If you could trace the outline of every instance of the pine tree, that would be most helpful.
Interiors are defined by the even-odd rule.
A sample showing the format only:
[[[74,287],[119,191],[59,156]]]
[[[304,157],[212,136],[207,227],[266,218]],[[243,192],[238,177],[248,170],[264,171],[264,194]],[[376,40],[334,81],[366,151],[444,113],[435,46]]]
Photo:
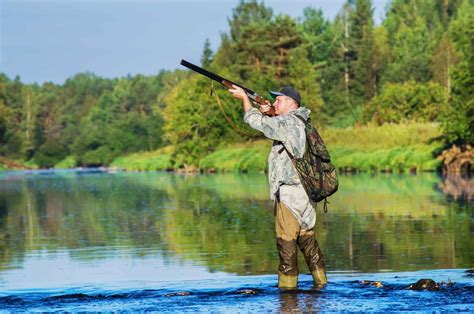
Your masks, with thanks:
[[[204,44],[203,52],[201,58],[201,66],[205,68],[208,68],[210,65],[212,61],[213,55],[213,53],[210,47],[211,47],[210,42],[208,38],[206,38],[206,40]]]
[[[376,87],[374,68],[374,49],[373,26],[373,9],[370,0],[356,0],[355,9],[351,17],[351,47],[354,52],[355,57],[355,61],[353,66],[354,70],[354,78],[352,82],[352,86],[351,91],[358,107],[369,100],[375,95]]]
[[[315,9],[311,7],[306,7],[303,12],[303,17],[300,22],[303,29],[303,36],[304,44],[309,46],[308,49],[308,59],[314,64],[318,66],[324,66],[325,63],[330,56],[330,43],[332,39],[332,35],[330,31],[330,22],[325,19],[321,9]]]
[[[245,28],[252,24],[259,24],[264,23],[270,21],[273,15],[272,9],[265,6],[263,2],[259,3],[255,0],[253,0],[246,2],[244,0],[240,0],[239,4],[233,10],[233,14],[231,19],[228,19],[230,30],[231,39],[235,41],[239,40],[244,31]]]

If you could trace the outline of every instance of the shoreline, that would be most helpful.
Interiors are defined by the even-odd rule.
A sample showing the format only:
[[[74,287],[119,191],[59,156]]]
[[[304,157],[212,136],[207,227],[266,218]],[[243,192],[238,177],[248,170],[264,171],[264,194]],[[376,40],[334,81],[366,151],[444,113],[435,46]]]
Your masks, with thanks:
[[[441,135],[437,124],[429,123],[408,123],[406,124],[389,124],[380,126],[368,125],[355,128],[341,129],[330,128],[321,130],[331,156],[332,163],[336,166],[338,173],[392,173],[396,174],[407,173],[443,172],[443,163],[449,167],[449,162],[453,160],[455,146],[448,150],[446,145],[436,140]],[[172,146],[166,146],[154,151],[137,152],[117,157],[108,165],[97,165],[92,167],[101,167],[109,171],[164,171],[180,173],[266,173],[268,169],[267,161],[272,142],[266,139],[260,139],[246,142],[222,143],[209,152],[187,163],[179,162],[176,156],[176,148]],[[0,171],[14,169],[25,170],[38,168],[33,161],[26,161],[12,160],[5,157],[0,157]],[[51,168],[60,169],[75,169],[82,162],[74,156],[70,155],[54,164]],[[464,169],[473,173],[474,158]],[[464,156],[463,163],[469,158]]]

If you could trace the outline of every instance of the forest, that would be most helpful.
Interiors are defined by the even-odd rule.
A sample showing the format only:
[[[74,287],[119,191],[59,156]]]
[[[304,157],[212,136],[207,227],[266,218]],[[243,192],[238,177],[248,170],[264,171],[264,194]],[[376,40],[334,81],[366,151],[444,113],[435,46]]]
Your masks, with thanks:
[[[358,159],[365,158],[368,149],[379,153],[385,143],[372,135],[379,130],[389,130],[387,137],[398,136],[392,130],[409,130],[402,134],[405,138],[391,146],[389,154],[410,144],[414,155],[421,144],[412,141],[427,129],[430,135],[422,140],[430,147],[425,153],[432,159],[444,149],[454,145],[474,144],[474,6],[473,0],[392,0],[380,25],[374,25],[372,0],[348,0],[333,20],[327,19],[319,8],[306,7],[299,18],[276,14],[261,1],[242,1],[229,13],[229,32],[222,33],[220,46],[215,51],[211,50],[209,41],[204,42],[200,61],[202,66],[224,77],[247,86],[267,98],[268,92],[284,85],[292,85],[302,93],[303,105],[312,110],[312,120],[328,138],[328,145],[345,141],[354,144],[356,134],[365,139],[358,147]],[[225,89],[216,86],[217,92],[224,105],[226,113],[249,137],[239,133],[229,124],[211,94],[210,80],[183,69],[172,71],[162,71],[152,76],[137,75],[118,78],[104,78],[91,73],[74,74],[63,83],[24,84],[19,77],[11,78],[0,72],[0,169],[18,165],[35,168],[108,166],[130,155],[152,160],[152,156],[166,156],[165,169],[202,168],[209,156],[224,148],[249,149],[251,154],[260,154],[263,137],[243,124],[241,103],[230,96]],[[342,164],[352,152],[336,147],[335,152]],[[264,164],[266,157],[258,157]]]

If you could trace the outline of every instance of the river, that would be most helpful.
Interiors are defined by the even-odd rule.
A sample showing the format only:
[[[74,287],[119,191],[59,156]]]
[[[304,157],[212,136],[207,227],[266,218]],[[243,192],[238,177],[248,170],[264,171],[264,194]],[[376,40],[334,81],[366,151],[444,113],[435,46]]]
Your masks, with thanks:
[[[340,190],[330,198],[329,212],[325,214],[319,207],[315,233],[325,256],[330,284],[323,292],[311,291],[311,278],[300,254],[299,259],[300,269],[299,290],[281,293],[276,286],[278,261],[274,237],[272,204],[269,200],[266,174],[226,174],[186,176],[169,173],[138,173],[128,172],[108,173],[97,169],[77,171],[32,171],[0,173],[0,309],[15,311],[105,311],[131,310],[184,311],[225,311],[238,309],[245,311],[308,311],[469,310],[474,306],[474,287],[472,274],[465,272],[474,266],[474,186],[472,180],[457,178],[443,179],[435,174],[403,175],[345,175],[340,177]],[[441,283],[441,291],[413,291],[403,289],[422,278],[430,278]],[[360,280],[381,281],[382,287],[363,285]]]

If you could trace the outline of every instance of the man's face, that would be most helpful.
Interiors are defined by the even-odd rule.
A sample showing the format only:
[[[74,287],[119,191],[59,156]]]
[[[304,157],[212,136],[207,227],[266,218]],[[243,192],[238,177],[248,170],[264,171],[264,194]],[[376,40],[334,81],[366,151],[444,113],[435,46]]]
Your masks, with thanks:
[[[284,115],[288,113],[291,109],[296,109],[297,107],[296,102],[291,98],[287,96],[277,96],[273,105],[275,109],[275,114],[278,115]]]

